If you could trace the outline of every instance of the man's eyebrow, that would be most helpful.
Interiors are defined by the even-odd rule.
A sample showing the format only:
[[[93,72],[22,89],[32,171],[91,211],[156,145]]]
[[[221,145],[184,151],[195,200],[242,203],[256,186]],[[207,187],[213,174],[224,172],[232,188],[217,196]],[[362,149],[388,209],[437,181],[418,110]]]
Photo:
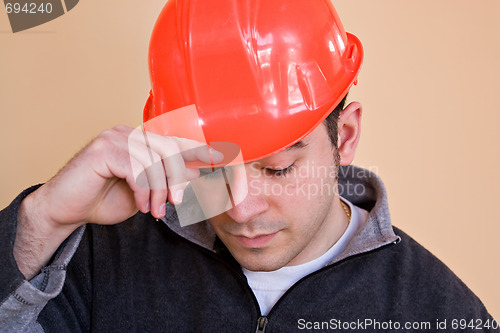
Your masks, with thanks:
[[[297,142],[296,143],[289,147],[284,150],[284,151],[288,151],[293,149],[297,149],[298,147],[298,149],[306,147],[308,144],[306,143],[302,140]]]

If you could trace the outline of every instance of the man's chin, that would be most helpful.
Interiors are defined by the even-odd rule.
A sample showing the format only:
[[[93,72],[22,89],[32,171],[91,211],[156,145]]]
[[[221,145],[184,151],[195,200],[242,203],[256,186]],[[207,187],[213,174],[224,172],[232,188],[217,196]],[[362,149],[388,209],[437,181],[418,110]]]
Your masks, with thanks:
[[[250,271],[261,272],[268,272],[275,271],[283,267],[284,266],[270,266],[256,265],[248,266],[250,265],[243,266],[242,264],[242,267]]]
[[[277,270],[287,265],[289,260],[275,256],[269,255],[262,253],[255,254],[256,251],[250,255],[240,254],[239,256],[235,256],[235,258],[242,267],[248,270],[253,271],[264,271],[268,272]]]

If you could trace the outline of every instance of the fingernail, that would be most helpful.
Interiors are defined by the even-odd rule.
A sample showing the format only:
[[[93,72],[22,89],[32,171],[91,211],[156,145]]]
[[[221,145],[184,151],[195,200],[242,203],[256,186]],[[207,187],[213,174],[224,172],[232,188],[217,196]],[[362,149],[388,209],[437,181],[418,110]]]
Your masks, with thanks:
[[[166,205],[164,202],[159,208],[158,212],[159,216],[163,217],[166,213]]]
[[[145,208],[147,214],[150,210],[150,202],[148,201]]]
[[[221,161],[224,157],[224,155],[220,152],[212,148],[210,148],[210,152],[212,159],[216,162]]]
[[[174,195],[174,201],[177,203],[175,204],[179,204],[181,203],[183,198],[184,190],[180,189],[176,191]]]

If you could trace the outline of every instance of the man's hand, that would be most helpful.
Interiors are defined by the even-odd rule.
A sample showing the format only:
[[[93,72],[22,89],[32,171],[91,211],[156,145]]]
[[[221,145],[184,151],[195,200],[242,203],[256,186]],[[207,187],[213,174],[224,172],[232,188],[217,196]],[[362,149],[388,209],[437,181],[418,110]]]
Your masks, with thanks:
[[[139,210],[145,213],[150,211],[155,218],[164,217],[166,201],[177,204],[181,201],[185,184],[189,180],[199,176],[199,170],[186,168],[185,161],[199,160],[208,163],[221,161],[223,157],[220,153],[210,149],[202,143],[186,139],[171,137],[165,137],[124,126],[119,126],[103,132],[69,162],[55,177],[23,200],[19,213],[17,234],[14,249],[14,256],[22,273],[29,279],[34,276],[49,259],[60,245],[75,229],[86,223],[107,224],[116,224],[132,216]]]

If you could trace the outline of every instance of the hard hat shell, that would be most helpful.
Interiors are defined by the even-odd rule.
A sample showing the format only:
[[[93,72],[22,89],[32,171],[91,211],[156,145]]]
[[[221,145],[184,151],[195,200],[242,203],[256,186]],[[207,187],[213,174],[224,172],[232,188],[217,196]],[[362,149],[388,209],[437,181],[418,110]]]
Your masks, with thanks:
[[[171,0],[166,3],[153,29],[149,52],[149,66],[152,90],[143,114],[144,128],[165,135],[182,137],[200,140],[200,130],[208,144],[215,142],[227,142],[239,145],[244,163],[263,158],[286,148],[301,140],[322,122],[356,82],[363,57],[362,45],[354,35],[346,33],[331,0]],[[188,106],[195,106],[198,117],[169,121],[161,126],[147,126],[148,122],[157,117]]]

